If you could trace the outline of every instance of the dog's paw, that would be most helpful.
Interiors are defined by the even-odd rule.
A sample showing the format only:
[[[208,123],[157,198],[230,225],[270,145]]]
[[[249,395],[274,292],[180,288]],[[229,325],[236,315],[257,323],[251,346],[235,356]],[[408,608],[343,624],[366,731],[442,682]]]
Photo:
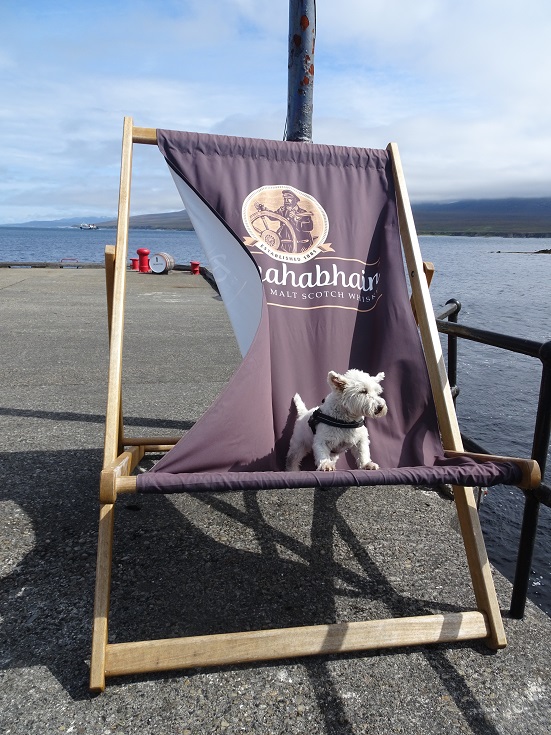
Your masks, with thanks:
[[[379,465],[372,461],[370,461],[363,465],[362,469],[367,470],[377,470],[379,469]]]
[[[317,470],[320,471],[335,471],[336,469],[336,464],[332,461],[327,459],[323,459],[318,463]]]

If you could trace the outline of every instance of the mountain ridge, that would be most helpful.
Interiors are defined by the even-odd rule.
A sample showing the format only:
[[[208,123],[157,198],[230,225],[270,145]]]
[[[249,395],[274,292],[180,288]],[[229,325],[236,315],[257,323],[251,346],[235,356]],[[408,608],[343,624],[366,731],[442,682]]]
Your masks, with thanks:
[[[413,204],[412,208],[417,229],[420,234],[431,234],[454,235],[551,237],[551,198],[542,197],[538,198],[510,198],[481,200],[471,199],[452,202],[423,203]]]
[[[448,202],[412,203],[412,208],[418,233],[422,235],[451,235],[517,237],[551,237],[551,197],[531,198],[469,199]],[[152,214],[136,215],[130,216],[130,229],[139,229],[193,230],[187,210]],[[40,220],[4,226],[21,227],[58,227],[77,226],[82,222],[96,224],[100,229],[116,227],[117,222],[116,218],[68,218],[57,220]]]

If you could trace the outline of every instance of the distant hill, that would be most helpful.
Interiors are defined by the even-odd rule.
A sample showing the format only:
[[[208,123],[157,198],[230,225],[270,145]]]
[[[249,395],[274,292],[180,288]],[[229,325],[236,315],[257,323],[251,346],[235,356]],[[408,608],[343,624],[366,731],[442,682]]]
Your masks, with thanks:
[[[551,237],[551,198],[507,198],[509,199],[465,200],[449,203],[420,203],[412,205],[414,217],[419,234],[433,234],[454,235]]]
[[[97,223],[99,227],[110,218],[105,217],[99,219],[92,217],[72,217],[53,220],[35,220],[26,222],[0,226],[19,227],[44,228],[48,228],[69,227],[78,226],[82,223]]]
[[[449,203],[419,203],[411,205],[419,234],[498,236],[512,236],[551,237],[551,198],[526,199],[518,198],[510,199],[478,200],[465,200]],[[174,212],[130,217],[130,227],[145,229],[193,229],[187,211]],[[116,220],[97,224],[102,227],[116,227]]]
[[[141,229],[160,229],[193,230],[187,210],[182,211],[145,215],[130,216],[130,227]],[[0,226],[19,227],[42,228],[77,227],[83,223],[95,224],[100,228],[116,228],[118,219],[110,217],[97,218],[91,217],[72,217],[53,220],[37,220]]]
[[[412,206],[418,234],[518,237],[551,237],[551,197],[549,198],[521,198],[466,200],[444,203],[417,203]],[[131,216],[130,228],[137,229],[193,230],[192,224],[186,210],[174,212]],[[56,227],[77,226],[83,222],[97,224],[99,228],[115,228],[117,223],[117,219],[83,217],[46,221],[34,221],[9,226],[42,227]]]
[[[130,228],[141,229],[159,229],[182,230],[192,230],[193,226],[186,210],[182,210],[176,212],[162,213],[146,215],[136,215],[130,217]],[[117,227],[117,219],[107,221],[94,223],[103,228],[106,227]]]

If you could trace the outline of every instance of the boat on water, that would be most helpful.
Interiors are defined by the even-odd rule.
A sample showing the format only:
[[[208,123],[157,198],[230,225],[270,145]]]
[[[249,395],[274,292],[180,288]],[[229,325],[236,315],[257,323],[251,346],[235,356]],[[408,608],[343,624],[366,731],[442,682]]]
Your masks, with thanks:
[[[98,226],[94,224],[82,223],[79,227],[80,229],[89,230],[97,230],[98,228]]]

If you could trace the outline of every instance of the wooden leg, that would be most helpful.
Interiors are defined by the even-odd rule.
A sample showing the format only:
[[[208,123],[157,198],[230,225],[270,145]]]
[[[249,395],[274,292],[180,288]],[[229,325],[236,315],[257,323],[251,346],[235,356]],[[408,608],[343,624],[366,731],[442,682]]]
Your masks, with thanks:
[[[104,450],[104,467],[116,459],[122,448],[121,422],[122,410],[121,402],[122,384],[122,361],[124,318],[124,304],[126,289],[126,263],[128,248],[131,176],[132,166],[132,118],[125,118],[123,135],[116,248],[113,274],[105,273],[108,280],[108,303],[111,298],[110,333],[110,353]],[[106,257],[111,260],[112,254],[109,250]],[[112,289],[112,299],[109,293]],[[109,281],[112,277],[112,286]]]
[[[96,590],[95,595],[90,680],[90,690],[100,692],[105,689],[105,666],[108,637],[108,622],[113,541],[114,517],[114,504],[102,504],[100,510],[97,560],[96,573]]]
[[[460,486],[454,486],[454,496],[468,563],[478,608],[486,614],[490,631],[490,635],[486,640],[487,645],[493,649],[504,648],[507,644],[503,623],[491,572],[472,488],[467,488]]]
[[[429,293],[427,279],[420,276],[424,268],[397,145],[390,143],[388,149],[392,158],[401,236],[423,346],[444,448],[455,451],[462,451],[463,446],[445,366],[440,340]],[[472,489],[457,486],[454,491],[457,510],[475,595],[479,609],[486,613],[491,632],[486,641],[491,648],[503,648],[506,644],[506,639]]]

